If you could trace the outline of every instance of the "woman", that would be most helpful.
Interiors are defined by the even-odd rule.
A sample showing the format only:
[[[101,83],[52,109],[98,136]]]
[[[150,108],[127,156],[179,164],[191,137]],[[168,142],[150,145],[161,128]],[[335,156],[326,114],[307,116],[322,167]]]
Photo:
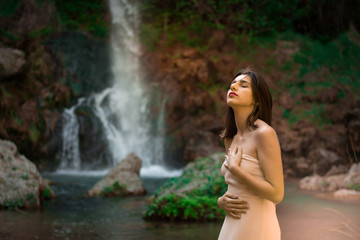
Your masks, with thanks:
[[[245,69],[236,74],[227,95],[228,112],[226,118],[226,128],[220,137],[224,138],[226,151],[225,160],[221,168],[222,173],[228,186],[227,192],[218,199],[219,206],[227,212],[218,240],[234,240],[238,239],[251,240],[281,240],[281,233],[276,214],[276,205],[282,201],[284,193],[284,185],[280,147],[276,133],[271,125],[272,98],[268,86],[260,75],[249,69]]]

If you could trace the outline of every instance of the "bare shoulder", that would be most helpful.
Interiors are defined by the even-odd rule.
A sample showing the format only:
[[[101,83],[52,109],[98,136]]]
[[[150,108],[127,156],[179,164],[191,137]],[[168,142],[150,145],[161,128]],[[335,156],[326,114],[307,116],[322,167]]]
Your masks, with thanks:
[[[258,127],[255,132],[255,136],[257,140],[261,142],[265,140],[277,140],[277,135],[275,130],[269,125],[265,122],[259,119],[256,122],[256,123]]]

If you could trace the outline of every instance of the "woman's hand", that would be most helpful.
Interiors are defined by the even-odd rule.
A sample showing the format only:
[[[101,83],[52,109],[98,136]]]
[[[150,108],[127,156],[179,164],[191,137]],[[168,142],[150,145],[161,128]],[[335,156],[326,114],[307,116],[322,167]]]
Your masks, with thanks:
[[[225,193],[224,195],[218,198],[218,206],[221,208],[226,211],[226,213],[235,218],[240,219],[242,214],[245,214],[249,208],[247,202],[243,200],[240,200],[238,196],[229,193]]]
[[[236,168],[240,166],[242,157],[243,149],[239,146],[240,147],[236,147],[233,149],[231,150],[230,148],[227,155],[225,155],[225,161],[224,166],[231,172]]]

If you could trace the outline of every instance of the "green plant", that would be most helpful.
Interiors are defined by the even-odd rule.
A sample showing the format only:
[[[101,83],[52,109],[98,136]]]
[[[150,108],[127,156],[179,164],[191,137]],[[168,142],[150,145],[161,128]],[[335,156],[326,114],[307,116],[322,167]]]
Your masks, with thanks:
[[[351,181],[348,186],[348,188],[358,191],[360,191],[360,183],[356,183],[352,181]]]
[[[125,185],[120,185],[118,181],[116,181],[110,186],[104,186],[101,195],[106,196],[121,196],[125,194],[127,190]]]
[[[183,220],[205,221],[222,219],[224,215],[224,211],[217,206],[217,199],[227,190],[227,186],[219,170],[222,164],[222,154],[216,155],[210,157],[197,159],[196,161],[189,164],[185,169],[181,177],[177,178],[172,178],[156,189],[154,196],[153,201],[147,208],[143,216],[146,219],[160,219]]]
[[[29,130],[30,134],[30,138],[33,143],[36,143],[39,139],[41,135],[41,133],[38,129],[35,123],[34,123],[30,125]]]
[[[25,206],[24,201],[23,199],[12,199],[14,200],[10,200],[3,202],[2,206],[6,208],[8,208],[12,210],[15,209],[21,208]]]
[[[44,190],[43,195],[44,199],[50,199],[52,194],[51,195],[51,191],[50,187],[46,187]]]
[[[312,124],[321,128],[323,127],[331,124],[331,120],[328,116],[324,114],[325,104],[322,104],[314,103],[309,107],[311,108],[306,108],[301,106],[297,106],[295,109],[291,110],[284,109],[282,117],[288,120],[290,126],[291,126],[296,123],[300,120],[304,119],[308,119]]]
[[[224,217],[224,211],[217,206],[217,197],[201,196],[194,197],[180,196],[174,194],[170,194],[165,197],[158,199],[154,200],[152,204],[148,206],[143,216],[146,219],[160,219],[183,220],[200,220],[205,221],[214,220]]]
[[[40,37],[44,37],[47,36],[53,32],[52,28],[48,27],[42,27],[44,28],[35,29],[31,31],[28,33],[29,37],[34,38]]]

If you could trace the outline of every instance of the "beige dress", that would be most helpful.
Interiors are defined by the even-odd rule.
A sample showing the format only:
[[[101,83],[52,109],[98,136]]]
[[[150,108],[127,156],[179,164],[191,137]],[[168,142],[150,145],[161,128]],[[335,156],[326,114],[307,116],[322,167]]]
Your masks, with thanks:
[[[240,199],[248,201],[249,208],[246,214],[242,214],[241,219],[236,219],[228,215],[226,215],[218,240],[281,240],[281,233],[280,228],[276,214],[276,205],[272,202],[266,199],[259,197],[253,193],[244,185],[239,182],[226,168],[223,163],[221,170],[222,173],[228,186],[227,192],[238,195]],[[247,154],[243,154],[240,167],[257,178],[265,181],[264,176],[259,164],[259,160]]]

